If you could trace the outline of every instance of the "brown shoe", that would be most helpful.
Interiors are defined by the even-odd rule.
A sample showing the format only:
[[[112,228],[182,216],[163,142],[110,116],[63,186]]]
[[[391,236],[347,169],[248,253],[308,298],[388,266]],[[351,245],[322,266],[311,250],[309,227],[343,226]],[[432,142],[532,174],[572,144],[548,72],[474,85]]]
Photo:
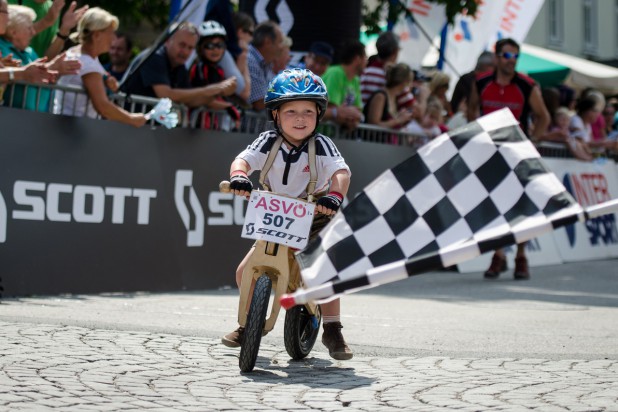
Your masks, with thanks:
[[[494,253],[489,269],[485,272],[484,277],[486,279],[495,279],[499,277],[500,273],[507,269],[507,263],[506,258],[498,255]]]
[[[322,342],[328,349],[331,357],[337,360],[348,360],[353,357],[353,353],[347,345],[342,335],[341,330],[343,327],[340,322],[331,322],[323,325],[324,330],[322,336]]]
[[[527,258],[523,256],[521,257],[516,257],[515,261],[514,280],[528,280],[530,277]]]
[[[236,330],[222,337],[222,342],[225,346],[233,348],[241,346],[244,333],[244,327],[239,326]]]

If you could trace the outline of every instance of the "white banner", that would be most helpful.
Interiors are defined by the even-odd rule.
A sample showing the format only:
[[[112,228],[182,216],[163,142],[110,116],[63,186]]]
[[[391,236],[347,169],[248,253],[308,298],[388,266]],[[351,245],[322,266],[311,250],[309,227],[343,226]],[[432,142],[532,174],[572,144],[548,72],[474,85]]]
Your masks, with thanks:
[[[493,0],[483,2],[479,5],[475,17],[463,15],[458,15],[453,26],[449,26],[447,37],[446,50],[445,57],[449,64],[444,64],[443,71],[451,76],[451,86],[449,90],[452,92],[457,81],[460,76],[474,69],[479,55],[488,47],[490,38],[495,34],[498,28],[503,11],[508,0]]]
[[[445,7],[441,5],[437,5],[424,0],[408,0],[407,5],[408,9],[414,17],[416,23],[407,17],[400,20],[393,30],[400,38],[400,46],[399,61],[406,63],[414,69],[420,69],[422,61],[430,47],[435,37],[439,35],[446,21]]]
[[[559,264],[565,262],[580,261],[618,257],[618,214],[610,214],[555,230],[551,233],[528,242],[526,250],[530,267]],[[618,165],[611,161],[607,161],[603,164],[566,159],[543,158],[545,162],[578,202],[584,207],[598,204],[609,200],[618,198]],[[487,253],[479,257],[458,265],[458,271],[463,272],[484,272],[489,266],[492,254]],[[516,248],[514,246],[506,249],[509,268],[513,268],[513,260]]]
[[[504,7],[497,32],[489,39],[489,49],[492,49],[496,41],[503,38],[511,38],[519,43],[523,43],[545,0],[509,0]]]
[[[554,231],[554,238],[562,257],[565,262],[608,258],[609,257],[618,257],[618,243],[617,214],[611,214],[591,219],[583,223],[579,223]],[[561,159],[545,159],[548,165],[578,202],[584,207],[598,204],[609,200],[618,198],[618,176],[615,163],[609,160],[602,164]]]

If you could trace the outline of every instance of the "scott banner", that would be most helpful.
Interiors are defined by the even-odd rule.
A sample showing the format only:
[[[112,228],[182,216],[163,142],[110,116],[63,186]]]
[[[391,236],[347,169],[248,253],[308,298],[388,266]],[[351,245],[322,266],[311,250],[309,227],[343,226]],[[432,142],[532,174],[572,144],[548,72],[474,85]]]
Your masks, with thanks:
[[[253,242],[240,237],[247,201],[218,190],[219,181],[229,178],[231,160],[258,136],[190,129],[134,128],[113,122],[51,115],[1,108],[0,122],[3,126],[0,141],[0,276],[5,296],[21,296],[31,294],[88,293],[123,291],[165,291],[206,289],[234,285],[235,268]],[[336,141],[353,172],[350,196],[359,191],[382,171],[410,156],[413,150],[400,147],[352,141]]]

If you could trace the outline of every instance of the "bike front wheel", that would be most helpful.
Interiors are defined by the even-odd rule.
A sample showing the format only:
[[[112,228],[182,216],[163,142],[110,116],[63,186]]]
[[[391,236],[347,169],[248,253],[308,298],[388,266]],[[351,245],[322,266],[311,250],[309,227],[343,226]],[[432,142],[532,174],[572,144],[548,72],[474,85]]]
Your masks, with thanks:
[[[239,366],[242,372],[251,372],[255,366],[266,318],[267,311],[270,297],[272,282],[270,278],[266,275],[262,275],[257,280],[254,289],[245,326],[245,330],[242,342],[239,360]]]
[[[311,315],[305,306],[301,305],[292,308],[286,312],[284,328],[284,342],[286,350],[290,357],[295,360],[299,360],[305,358],[311,351],[316,341],[319,332],[319,328],[321,321],[321,312],[318,305],[315,315]]]

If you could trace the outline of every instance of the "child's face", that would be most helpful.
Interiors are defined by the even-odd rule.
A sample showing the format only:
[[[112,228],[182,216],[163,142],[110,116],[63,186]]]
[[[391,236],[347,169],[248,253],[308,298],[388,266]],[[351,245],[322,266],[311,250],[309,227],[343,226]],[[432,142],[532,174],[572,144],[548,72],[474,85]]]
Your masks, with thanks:
[[[222,58],[225,52],[226,47],[225,40],[219,37],[214,37],[205,41],[201,46],[200,52],[203,59],[209,62],[218,63]]]
[[[556,114],[555,118],[556,126],[557,126],[562,129],[568,129],[570,123],[570,119],[568,115],[563,113],[558,113],[560,114]]]
[[[440,123],[439,114],[431,113],[426,113],[424,117],[423,116],[422,126],[428,128],[434,127],[438,125]]]
[[[278,118],[280,130],[286,135],[284,136],[293,143],[300,143],[305,139],[315,130],[317,122],[317,106],[315,102],[309,101],[294,101],[282,104],[278,111]]]

